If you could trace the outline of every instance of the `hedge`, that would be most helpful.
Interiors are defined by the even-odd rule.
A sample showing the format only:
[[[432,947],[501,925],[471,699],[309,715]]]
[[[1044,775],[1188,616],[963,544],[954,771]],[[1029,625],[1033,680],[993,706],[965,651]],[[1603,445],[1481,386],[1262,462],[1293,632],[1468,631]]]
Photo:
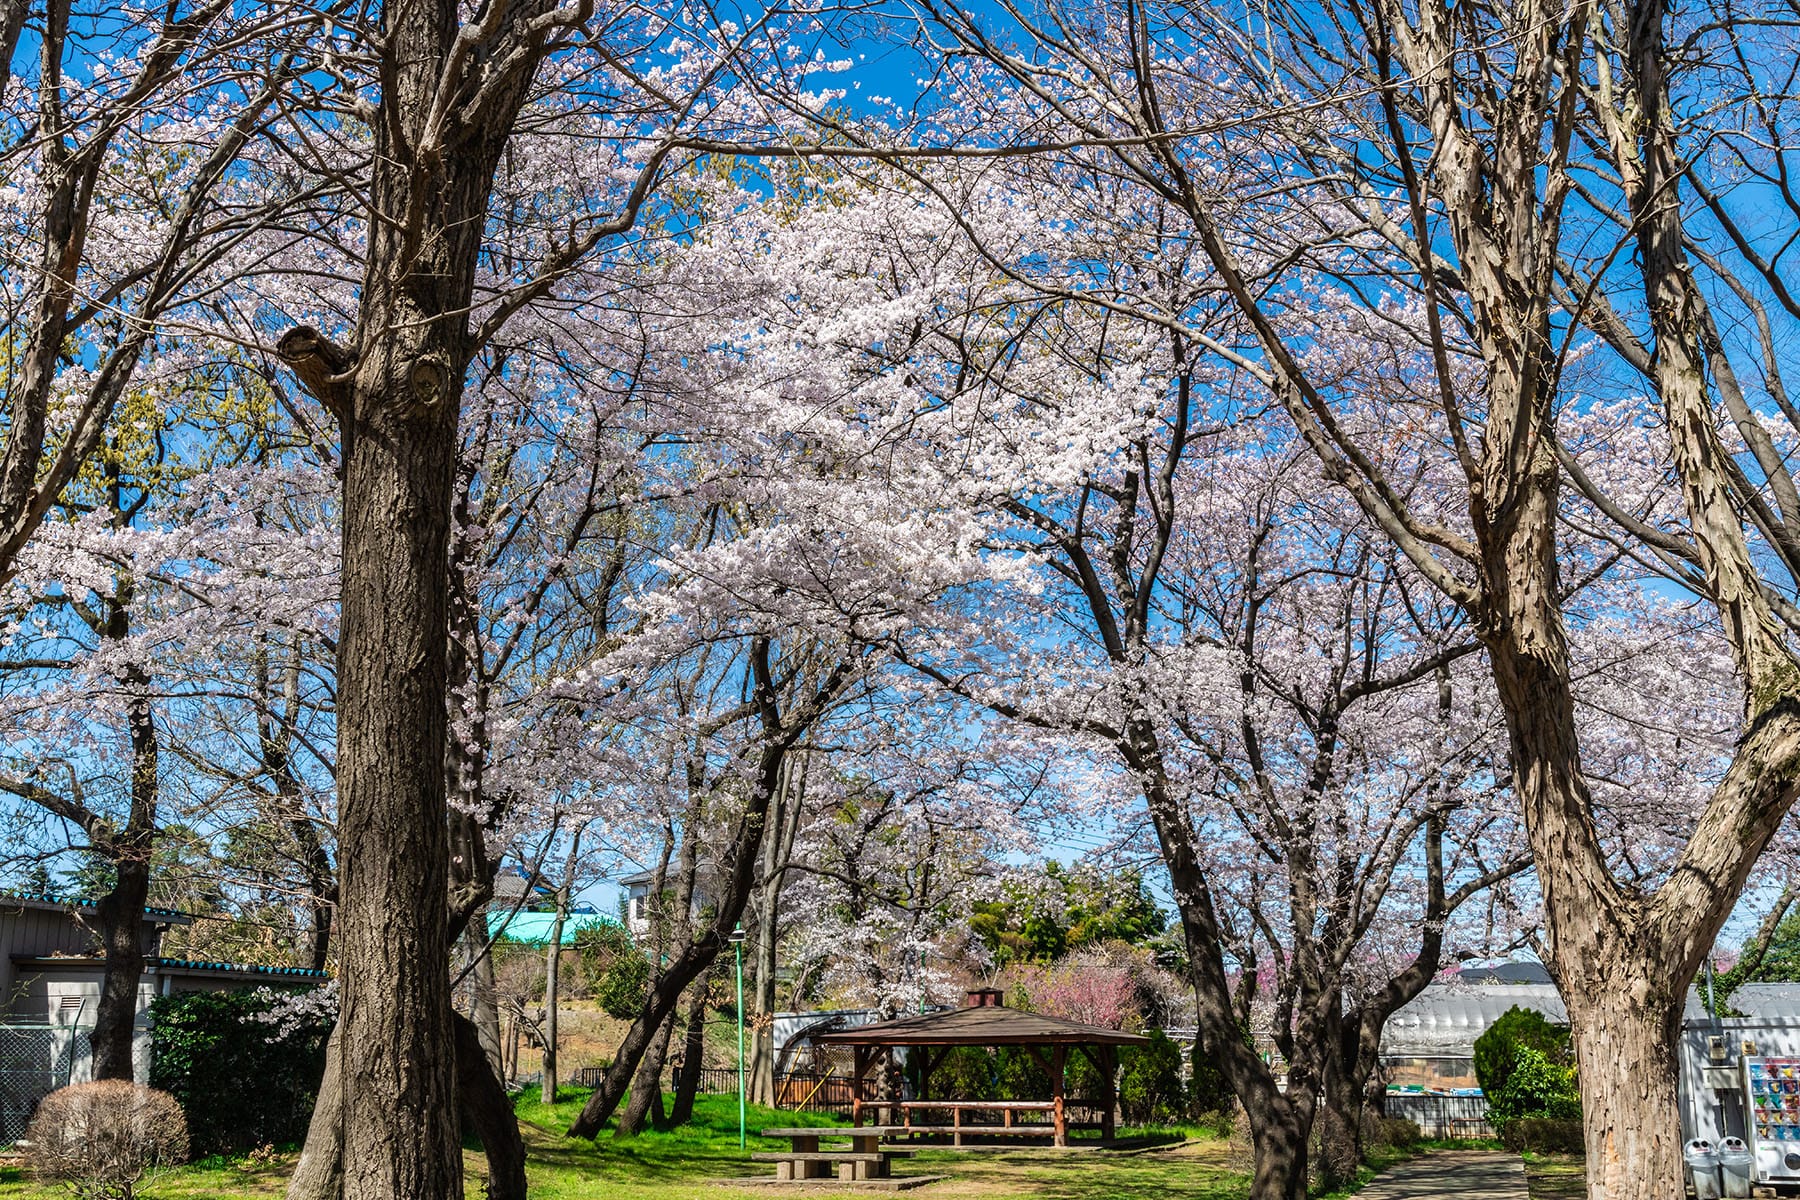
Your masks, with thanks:
[[[1500,1123],[1498,1129],[1500,1140],[1507,1150],[1516,1153],[1526,1152],[1580,1154],[1584,1151],[1583,1123],[1577,1119],[1557,1119],[1522,1117]]]
[[[156,999],[151,1006],[153,1042],[151,1085],[172,1094],[186,1113],[192,1152],[197,1156],[292,1144],[303,1141],[323,1069],[330,1022],[321,1017],[287,1019],[281,1027],[255,1017],[270,1010],[276,997],[265,988],[234,991],[178,993]]]

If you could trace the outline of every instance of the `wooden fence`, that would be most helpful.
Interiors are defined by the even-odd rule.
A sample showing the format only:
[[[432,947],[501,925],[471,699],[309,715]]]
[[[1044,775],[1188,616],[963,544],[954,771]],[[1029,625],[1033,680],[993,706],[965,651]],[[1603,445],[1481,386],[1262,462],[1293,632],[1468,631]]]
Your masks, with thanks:
[[[853,1094],[850,1081],[847,1077],[828,1074],[796,1072],[777,1077],[774,1107],[785,1110],[850,1115],[853,1104]]]
[[[774,1107],[782,1110],[849,1116],[853,1110],[853,1092],[848,1076],[832,1073],[795,1072],[777,1076]],[[700,1074],[699,1095],[735,1095],[739,1086],[736,1067],[703,1067]],[[576,1070],[570,1082],[576,1087],[591,1088],[598,1086],[605,1071],[605,1067],[584,1067]],[[1098,1109],[1094,1103],[1072,1096],[1068,1102],[1070,1108],[1084,1107]],[[674,1090],[675,1082],[672,1075],[664,1081],[669,1090]],[[1412,1115],[1397,1112],[1392,1115]]]

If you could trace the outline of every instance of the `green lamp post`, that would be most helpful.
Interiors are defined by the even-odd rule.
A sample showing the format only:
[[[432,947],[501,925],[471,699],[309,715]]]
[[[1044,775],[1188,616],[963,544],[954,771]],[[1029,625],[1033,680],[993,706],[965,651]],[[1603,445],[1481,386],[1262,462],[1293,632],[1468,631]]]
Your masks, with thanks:
[[[740,1138],[740,1150],[747,1147],[747,1118],[744,1033],[742,949],[746,936],[740,922],[729,937],[734,948],[736,969],[736,997],[738,1060],[738,1087]]]

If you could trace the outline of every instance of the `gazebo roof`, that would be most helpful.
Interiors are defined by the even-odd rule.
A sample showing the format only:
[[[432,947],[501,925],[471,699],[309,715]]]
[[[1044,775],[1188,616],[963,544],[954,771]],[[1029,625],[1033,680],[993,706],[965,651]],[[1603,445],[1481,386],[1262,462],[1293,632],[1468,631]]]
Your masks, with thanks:
[[[864,1046],[916,1045],[920,1046],[995,1045],[1148,1045],[1149,1038],[1119,1030],[1093,1026],[994,1004],[982,1004],[892,1020],[846,1030],[817,1034],[811,1039],[815,1044]]]

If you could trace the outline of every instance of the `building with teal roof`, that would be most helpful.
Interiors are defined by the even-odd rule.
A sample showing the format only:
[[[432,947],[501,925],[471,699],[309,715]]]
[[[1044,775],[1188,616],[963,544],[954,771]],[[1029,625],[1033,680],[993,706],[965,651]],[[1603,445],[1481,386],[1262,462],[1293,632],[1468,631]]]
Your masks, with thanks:
[[[487,915],[489,938],[502,938],[524,944],[545,945],[549,943],[556,918],[552,912],[513,912],[491,910]],[[615,919],[597,912],[578,912],[566,915],[560,943],[565,946],[574,945],[582,930],[621,924]]]

